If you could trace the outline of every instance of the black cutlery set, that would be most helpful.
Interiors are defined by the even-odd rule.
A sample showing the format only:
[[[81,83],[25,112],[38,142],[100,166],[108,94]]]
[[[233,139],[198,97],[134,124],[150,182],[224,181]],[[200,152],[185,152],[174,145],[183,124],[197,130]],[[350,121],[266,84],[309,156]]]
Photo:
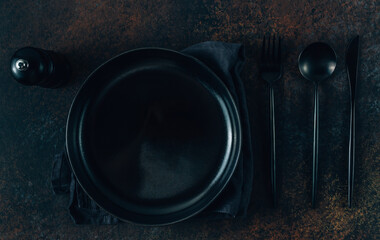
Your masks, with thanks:
[[[181,52],[159,48],[143,48],[127,51],[107,61],[92,72],[80,88],[71,106],[66,126],[65,160],[75,177],[75,181],[94,204],[121,220],[146,225],[164,225],[182,221],[203,211],[210,205],[214,212],[235,216],[240,211],[246,212],[252,188],[252,173],[242,173],[252,170],[252,151],[250,144],[250,130],[244,88],[239,76],[244,60],[242,45],[217,42],[205,42],[190,47]],[[25,85],[35,85],[47,88],[59,88],[69,80],[70,66],[64,56],[55,52],[29,47],[18,50],[11,59],[11,73],[16,80]],[[314,82],[314,120],[312,190],[312,207],[316,205],[318,166],[319,105],[318,88],[319,82],[331,76],[335,70],[337,58],[334,50],[326,43],[316,42],[305,48],[298,57],[299,70],[303,77]],[[263,38],[259,63],[260,77],[269,83],[270,155],[270,179],[274,206],[278,204],[275,105],[274,85],[283,77],[282,48],[282,38],[278,36],[267,36]],[[358,74],[359,50],[359,35],[350,42],[346,55],[346,62],[351,94],[350,135],[348,169],[348,207],[352,205],[354,179],[355,145],[355,91]],[[236,70],[233,74],[228,70],[232,68]],[[214,201],[220,203],[212,205]]]
[[[303,77],[314,83],[314,89],[313,146],[312,181],[312,207],[315,208],[316,204],[318,172],[318,153],[319,131],[319,106],[318,83],[332,75],[336,67],[337,57],[335,52],[328,44],[321,42],[315,42],[306,47],[300,54],[298,60],[299,70]],[[269,86],[270,142],[270,167],[271,185],[273,200],[273,205],[277,206],[277,173],[275,121],[274,98],[273,84],[281,78],[283,70],[281,59],[281,37],[263,37],[261,55],[259,63],[260,75],[262,79],[268,82]],[[354,179],[355,147],[355,104],[356,88],[358,72],[360,39],[358,35],[349,42],[346,52],[346,65],[350,88],[350,132],[348,162],[348,207],[352,206]]]

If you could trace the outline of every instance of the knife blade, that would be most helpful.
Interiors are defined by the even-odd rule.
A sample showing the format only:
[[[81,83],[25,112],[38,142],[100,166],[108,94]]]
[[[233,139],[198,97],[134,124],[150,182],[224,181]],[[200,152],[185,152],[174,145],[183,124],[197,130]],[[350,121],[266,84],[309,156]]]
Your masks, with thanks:
[[[356,92],[357,76],[359,60],[359,50],[360,38],[358,34],[355,38],[353,38],[348,46],[346,54],[346,64],[350,86],[351,99],[355,99]]]
[[[358,34],[357,36],[352,39],[348,46],[346,53],[346,65],[350,87],[350,104],[351,108],[350,113],[350,130],[348,166],[348,206],[350,207],[352,206],[354,179],[355,152],[355,110],[356,88],[358,75],[359,57],[360,38]]]

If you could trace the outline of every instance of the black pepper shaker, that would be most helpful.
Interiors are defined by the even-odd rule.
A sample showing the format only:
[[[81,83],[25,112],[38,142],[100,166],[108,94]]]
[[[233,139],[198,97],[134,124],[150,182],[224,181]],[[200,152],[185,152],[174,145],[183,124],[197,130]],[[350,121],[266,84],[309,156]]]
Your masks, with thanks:
[[[11,60],[11,72],[13,77],[21,84],[30,86],[35,85],[46,88],[57,88],[62,86],[69,81],[71,70],[69,63],[63,55],[55,52],[31,47],[25,47],[16,51]]]

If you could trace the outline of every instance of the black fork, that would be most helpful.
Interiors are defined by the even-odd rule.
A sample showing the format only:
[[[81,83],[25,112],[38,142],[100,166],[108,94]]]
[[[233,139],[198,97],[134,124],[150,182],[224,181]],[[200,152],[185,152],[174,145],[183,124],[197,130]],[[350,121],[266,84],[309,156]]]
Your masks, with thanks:
[[[276,175],[277,168],[276,164],[275,125],[274,93],[273,84],[282,77],[283,68],[281,58],[281,37],[271,36],[266,38],[264,35],[262,46],[259,68],[260,68],[260,76],[268,82],[270,91],[270,127],[271,149],[271,186],[274,207],[278,206],[277,205],[277,184]]]

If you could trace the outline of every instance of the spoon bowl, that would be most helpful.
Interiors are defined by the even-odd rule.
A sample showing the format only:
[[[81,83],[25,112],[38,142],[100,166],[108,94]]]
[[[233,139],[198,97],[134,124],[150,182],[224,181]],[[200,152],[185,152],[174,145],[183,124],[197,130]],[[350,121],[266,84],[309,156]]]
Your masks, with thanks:
[[[316,42],[311,44],[304,49],[299,56],[298,61],[299,69],[303,77],[316,83],[322,80],[327,78],[332,75],[336,67],[337,57],[335,52],[328,44],[321,42]]]

